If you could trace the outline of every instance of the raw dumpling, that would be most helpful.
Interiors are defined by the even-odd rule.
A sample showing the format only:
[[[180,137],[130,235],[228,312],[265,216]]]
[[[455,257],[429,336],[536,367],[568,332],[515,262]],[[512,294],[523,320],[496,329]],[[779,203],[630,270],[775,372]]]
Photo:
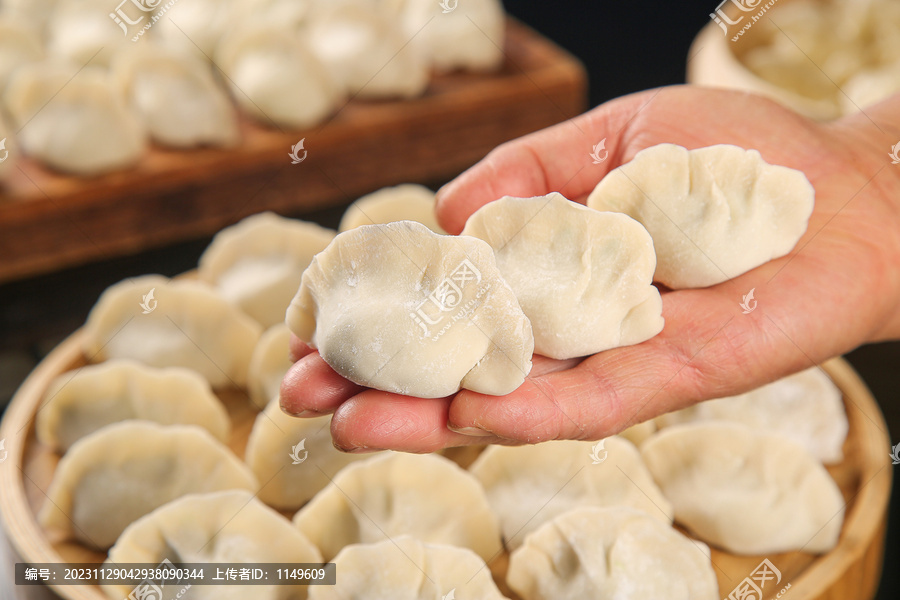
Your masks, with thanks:
[[[40,37],[35,30],[17,19],[4,16],[0,16],[0,98],[14,70],[20,66],[40,60],[43,56],[43,50]],[[2,158],[2,150],[0,150],[0,158]]]
[[[439,226],[435,213],[435,193],[423,186],[416,184],[403,184],[393,187],[387,187],[362,197],[351,204],[343,215],[338,230],[344,232],[363,225],[382,224],[405,220],[415,221],[424,225],[434,232],[440,234],[447,233]]]
[[[338,2],[329,4],[321,3],[308,27],[310,47],[320,59],[334,78],[351,96],[365,98],[398,97],[414,97],[423,93],[430,79],[430,70],[426,59],[400,30],[396,21],[375,2]]]
[[[226,442],[230,431],[230,422],[225,408],[213,393],[207,381],[194,371],[178,368],[157,369],[129,360],[114,360],[60,375],[49,386],[36,419],[36,431],[38,440],[56,450],[65,451],[78,440],[109,424],[131,419],[148,420],[164,425],[184,424],[201,426],[222,442]]]
[[[500,0],[389,0],[401,20],[406,36],[428,57],[435,68],[441,71],[449,71],[457,69],[478,70],[493,70],[502,66],[505,31],[505,14]]]
[[[166,559],[174,563],[321,563],[320,552],[288,520],[263,504],[246,491],[231,490],[201,494],[191,494],[172,501],[142,517],[127,527],[111,549],[105,566],[112,567],[125,563],[158,564]],[[275,585],[246,588],[240,586],[215,585],[211,586],[193,586],[188,597],[200,599],[246,599],[248,589],[252,589],[252,598],[262,600],[301,600],[307,597],[306,586]],[[103,590],[111,600],[127,599],[134,586],[106,585]]]
[[[345,547],[334,560],[338,574],[335,586],[309,586],[309,600],[422,600],[453,599],[457,597],[461,600],[506,600],[493,581],[484,560],[469,549],[440,544],[427,544],[408,536],[400,537],[371,544],[359,544]]]
[[[73,66],[45,61],[26,65],[16,70],[8,85],[4,98],[6,107],[19,131],[18,140],[26,153],[60,171],[81,175],[93,175],[124,168],[136,163],[143,154],[146,142],[145,132],[135,114],[131,112],[113,90],[107,73],[99,67],[88,66],[80,70]]]
[[[262,331],[259,325],[203,283],[187,280],[171,280],[158,275],[148,275],[125,280],[106,289],[90,313],[84,328],[84,352],[92,362],[115,358],[131,358],[155,367],[179,366],[192,369],[202,375],[215,387],[246,384],[249,359]]]
[[[308,22],[314,7],[324,4],[319,0],[236,0],[232,10],[232,18],[235,23],[255,23],[278,26],[289,31],[299,32]]]
[[[154,140],[163,145],[182,148],[204,145],[227,146],[236,144],[240,137],[235,110],[227,94],[214,80],[209,65],[191,53],[179,53],[158,45],[145,44],[131,46],[117,55],[113,62],[113,78],[121,94],[140,117]]]
[[[341,96],[327,71],[302,38],[277,26],[252,25],[240,28],[226,36],[218,46],[216,62],[226,75],[236,102],[245,112],[262,122],[297,129],[309,128],[322,121],[337,108]]]
[[[346,467],[294,517],[294,522],[321,551],[324,560],[329,561],[343,548],[351,544],[376,542],[406,534],[425,542],[446,544],[468,548],[474,551],[484,560],[491,560],[501,550],[500,533],[496,519],[477,480],[450,460],[436,455],[421,455],[387,452]]]
[[[59,3],[59,0],[3,0],[0,4],[0,12],[5,16],[11,17],[29,26],[39,33],[43,31],[48,19],[53,13],[56,7]]]
[[[252,354],[248,371],[248,391],[252,402],[260,409],[264,409],[272,399],[279,396],[281,383],[285,375],[292,365],[289,346],[291,333],[285,323],[279,323],[266,330],[261,337]]]
[[[287,313],[287,323],[295,335],[318,350],[325,361],[342,376],[361,385],[397,393],[426,398],[447,396],[463,388],[486,394],[506,395],[521,385],[531,368],[533,338],[530,324],[507,283],[501,278],[490,245],[469,236],[439,236],[416,222],[404,221],[382,225],[364,226],[339,234],[326,250],[317,255],[303,276],[302,284]]]
[[[658,334],[663,329],[662,302],[658,290],[651,285],[657,257],[650,236],[640,223],[621,213],[599,212],[577,204],[556,192],[543,196],[528,198],[503,197],[480,208],[468,220],[462,234],[484,239],[495,251],[499,270],[514,292],[534,331],[535,353],[557,359],[565,359],[589,355],[612,348],[640,343]]]
[[[149,12],[137,9],[136,5],[142,0],[123,2],[119,0],[112,3],[105,0],[60,0],[48,20],[46,34],[48,55],[70,62],[78,67],[89,64],[95,66],[107,67],[112,59],[120,52],[135,44],[129,38],[136,34],[140,27],[149,23]],[[141,20],[133,26],[121,19],[122,14],[132,20]],[[117,18],[122,24],[115,23]]]
[[[468,469],[481,482],[494,513],[499,516],[506,547],[511,550],[520,546],[527,535],[548,521],[574,508],[586,506],[630,506],[644,511],[667,524],[671,523],[673,510],[656,485],[633,444],[619,437],[610,437],[600,442],[555,441],[529,446],[489,446]]]
[[[844,502],[840,491],[823,466],[800,445],[781,436],[761,433],[741,425],[719,422],[680,425],[664,429],[641,445],[641,452],[645,462],[665,495],[673,503],[676,520],[703,540],[736,554],[763,555],[777,552],[798,551],[821,554],[836,546],[843,522]]]
[[[162,16],[147,33],[168,47],[193,53],[208,60],[212,60],[218,44],[231,27],[235,26],[233,10],[235,2],[231,0],[192,0],[188,2],[177,2],[172,6],[168,6]]]
[[[266,328],[284,322],[286,310],[300,285],[303,272],[316,254],[324,249],[334,238],[335,232],[305,221],[283,218],[269,211],[246,218],[239,223],[219,232],[201,257],[199,263],[199,278],[215,287],[225,299],[235,304]]]
[[[59,462],[47,494],[47,500],[39,514],[39,521],[44,528],[72,536],[91,548],[104,549],[112,546],[125,528],[137,519],[170,501],[186,494],[234,489],[256,491],[258,486],[253,474],[223,445],[202,428],[191,425],[163,426],[149,422],[132,420],[110,425],[76,442]]]
[[[10,128],[3,119],[2,114],[0,110],[0,162],[0,182],[11,174],[19,157],[19,153],[16,141]]]
[[[725,281],[790,252],[806,230],[814,202],[814,189],[801,171],[766,163],[758,152],[729,145],[719,145],[691,150],[672,144],[661,144],[641,151],[631,161],[609,173],[590,194],[586,205],[597,210],[623,212],[641,222],[651,234],[657,255],[656,280],[673,289],[706,287]]]
[[[298,418],[289,416],[281,410],[279,402],[276,397],[256,419],[247,443],[245,460],[259,481],[264,484],[258,495],[261,500],[278,509],[297,510],[330,482],[342,468],[349,464],[372,456],[341,452],[334,447],[330,431],[331,415],[315,418]]]
[[[546,523],[527,537],[523,546],[512,553],[506,583],[524,600],[658,600],[715,600],[719,598],[717,581],[706,546],[687,538],[677,531],[640,511],[622,507],[605,508],[587,507],[570,511]]]
[[[639,447],[657,431],[657,425],[655,420],[651,419],[649,420],[632,426],[619,433],[619,436],[626,439],[631,442],[636,446]]]
[[[778,434],[802,445],[819,460],[827,464],[838,463],[843,459],[843,444],[849,430],[849,426],[842,399],[842,393],[819,368],[814,367],[741,395],[704,402],[691,407],[658,417],[657,422],[663,427],[684,423],[704,421],[726,421],[740,423],[764,433]]]

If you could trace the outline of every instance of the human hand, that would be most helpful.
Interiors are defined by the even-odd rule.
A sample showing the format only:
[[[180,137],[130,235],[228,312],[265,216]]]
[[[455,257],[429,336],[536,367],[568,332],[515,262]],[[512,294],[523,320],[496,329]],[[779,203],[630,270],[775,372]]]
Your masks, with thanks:
[[[314,351],[294,339],[295,363],[282,384],[281,403],[286,412],[303,416],[333,413],[332,432],[335,445],[350,452],[390,449],[421,452],[474,443],[534,443],[554,439],[600,439],[655,416],[705,400],[740,393],[821,362],[864,343],[900,337],[900,166],[892,165],[887,153],[900,136],[900,94],[860,114],[829,123],[813,122],[760,97],[734,92],[688,87],[673,87],[639,93],[611,101],[577,118],[501,146],[439,192],[437,212],[444,229],[458,234],[468,217],[481,206],[504,195],[527,197],[558,191],[581,204],[603,176],[647,147],[666,142],[693,148],[725,143],[759,150],[766,162],[802,170],[816,188],[816,204],[806,233],[791,253],[726,282],[705,289],[662,291],[665,325],[661,334],[638,345],[610,350],[581,359],[560,362],[535,355],[534,368],[523,385],[508,396],[496,397],[463,390],[445,399],[419,399],[363,388],[338,376]],[[605,137],[609,156],[598,166],[589,157],[590,148]],[[758,309],[743,315],[741,297],[754,288]]]

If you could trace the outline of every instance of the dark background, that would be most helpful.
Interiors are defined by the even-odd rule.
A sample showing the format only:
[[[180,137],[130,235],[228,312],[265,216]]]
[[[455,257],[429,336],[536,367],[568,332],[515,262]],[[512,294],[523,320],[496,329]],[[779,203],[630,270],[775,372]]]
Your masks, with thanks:
[[[507,1],[507,11],[570,51],[584,62],[590,77],[590,106],[620,95],[662,85],[683,83],[688,49],[695,34],[709,21],[708,15],[715,7],[715,0],[648,3],[568,1]],[[78,268],[51,275],[0,286],[0,407],[4,405],[35,363],[68,334],[81,325],[101,290],[127,276],[156,272],[171,276],[195,267],[197,259],[209,240],[203,239],[135,256]],[[848,356],[881,404],[892,432],[900,431],[900,373],[900,343],[886,343],[862,347]],[[886,567],[878,599],[900,599],[900,577],[890,566],[900,564],[900,495],[894,490],[891,503],[893,516],[887,534]],[[340,209],[303,216],[336,227]],[[896,432],[890,439],[900,442]],[[771,14],[777,19],[777,5]]]

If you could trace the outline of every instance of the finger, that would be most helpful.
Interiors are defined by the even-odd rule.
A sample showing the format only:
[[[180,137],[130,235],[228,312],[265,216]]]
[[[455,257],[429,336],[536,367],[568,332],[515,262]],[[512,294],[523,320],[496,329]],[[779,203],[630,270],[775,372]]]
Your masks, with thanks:
[[[288,414],[301,417],[313,417],[331,413],[344,401],[365,389],[339,375],[325,362],[317,352],[312,352],[304,357],[290,368],[282,382],[280,395],[281,409]]]
[[[559,191],[571,199],[584,198],[608,171],[616,166],[617,136],[621,135],[628,121],[656,92],[651,90],[613,100],[571,120],[501,145],[487,155],[484,159],[438,191],[436,209],[440,225],[449,233],[459,233],[470,215],[480,207],[503,196],[530,197]],[[604,161],[595,165],[591,155],[592,147],[605,138],[607,156]]]
[[[428,453],[448,447],[478,444],[501,443],[500,439],[494,436],[475,437],[452,432],[447,427],[447,414],[450,398],[428,399],[416,398],[374,390],[366,390],[345,402],[335,411],[332,423],[332,437],[336,447],[347,452],[368,452],[387,449],[418,453]]]
[[[315,350],[301,340],[296,335],[291,334],[289,345],[289,357],[292,362],[296,362],[314,351]]]

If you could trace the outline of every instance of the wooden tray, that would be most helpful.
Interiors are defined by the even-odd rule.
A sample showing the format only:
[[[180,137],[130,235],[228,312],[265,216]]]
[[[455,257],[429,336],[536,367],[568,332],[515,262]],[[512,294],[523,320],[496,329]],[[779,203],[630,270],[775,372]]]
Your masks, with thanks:
[[[880,578],[888,501],[891,487],[892,471],[889,455],[890,444],[880,409],[863,382],[843,358],[826,362],[824,368],[843,392],[850,426],[842,463],[829,469],[848,503],[843,530],[838,546],[827,554],[818,556],[796,552],[756,557],[739,557],[713,549],[712,558],[719,579],[720,597],[724,598],[767,557],[782,572],[782,581],[778,587],[767,586],[763,600],[771,600],[789,583],[790,600],[872,600]],[[72,542],[53,543],[36,522],[37,514],[59,458],[35,439],[34,417],[50,381],[59,374],[86,364],[81,352],[83,335],[79,330],[46,357],[26,380],[13,399],[0,426],[0,439],[5,439],[8,458],[0,467],[0,523],[23,562],[40,563],[80,562],[100,562],[106,557]],[[233,391],[220,394],[232,419],[233,429],[229,446],[241,457],[257,411],[242,392]],[[55,591],[67,600],[105,600],[103,593],[95,586],[55,586]],[[447,455],[464,466],[471,463],[479,450],[472,448],[448,450]],[[503,582],[508,557],[504,556],[490,566],[503,592],[515,599]]]
[[[241,123],[243,141],[237,149],[176,151],[153,147],[135,169],[89,179],[62,176],[24,158],[0,193],[0,282],[210,235],[250,214],[269,209],[293,215],[346,202],[377,188],[406,181],[432,183],[449,179],[473,164],[499,144],[580,114],[586,107],[586,74],[576,58],[518,22],[507,22],[506,61],[500,72],[488,74],[455,73],[435,77],[425,96],[414,100],[374,102],[352,101],[331,120],[309,131],[286,132],[265,128],[244,117]],[[288,156],[292,146],[305,137],[306,161],[293,166]]]

